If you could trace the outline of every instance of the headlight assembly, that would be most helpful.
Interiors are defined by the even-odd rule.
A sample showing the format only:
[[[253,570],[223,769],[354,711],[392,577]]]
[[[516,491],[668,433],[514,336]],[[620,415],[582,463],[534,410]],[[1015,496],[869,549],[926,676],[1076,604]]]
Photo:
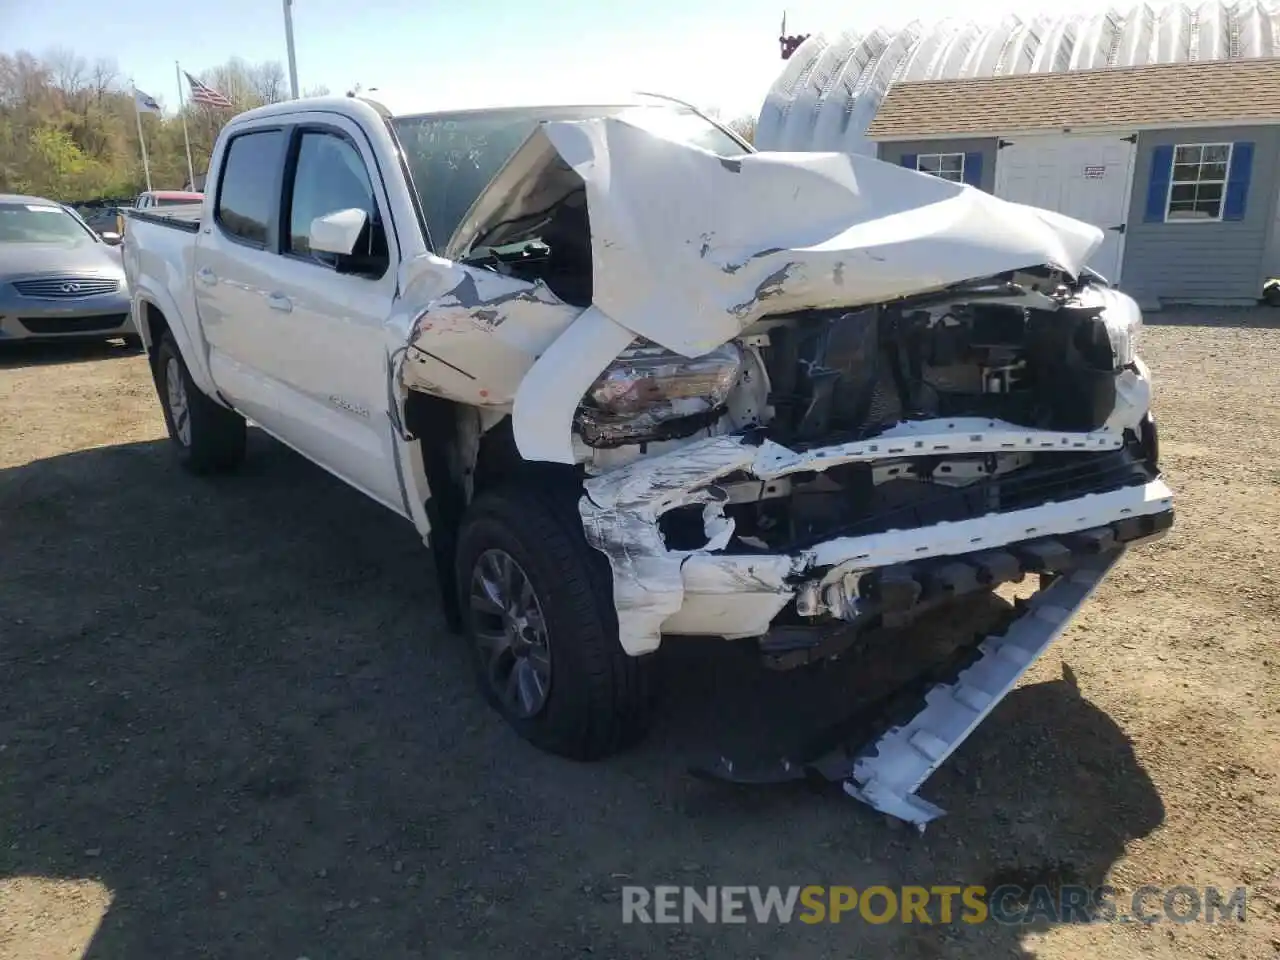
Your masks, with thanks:
[[[603,447],[690,435],[715,421],[723,412],[723,407],[744,365],[738,346],[726,343],[702,356],[690,359],[643,340],[637,340],[614,361],[587,391],[574,422],[587,445]]]

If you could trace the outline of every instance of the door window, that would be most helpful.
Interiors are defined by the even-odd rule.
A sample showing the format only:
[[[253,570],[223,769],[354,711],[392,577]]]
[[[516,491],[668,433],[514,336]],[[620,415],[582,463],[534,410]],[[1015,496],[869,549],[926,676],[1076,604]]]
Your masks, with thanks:
[[[358,254],[378,260],[387,256],[386,239],[378,214],[372,186],[363,158],[353,144],[341,136],[321,131],[305,131],[301,134],[289,208],[289,228],[285,243],[286,252],[330,266],[336,265],[336,255],[310,250],[311,223],[317,218],[342,210],[359,209],[366,214],[369,226],[361,239]]]
[[[256,245],[266,246],[272,213],[278,202],[276,172],[281,165],[285,140],[282,130],[263,130],[237,135],[228,144],[215,211],[215,218],[223,230],[234,238]]]

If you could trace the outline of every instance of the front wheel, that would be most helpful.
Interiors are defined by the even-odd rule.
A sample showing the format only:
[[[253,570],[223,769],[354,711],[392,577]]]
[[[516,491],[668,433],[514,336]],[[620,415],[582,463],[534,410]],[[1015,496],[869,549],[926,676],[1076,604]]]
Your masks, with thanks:
[[[651,710],[652,657],[628,657],[619,643],[608,562],[585,542],[571,499],[562,504],[554,494],[522,488],[491,492],[478,498],[462,521],[456,558],[459,601],[480,687],[486,698],[521,736],[544,750],[574,759],[591,760],[609,756],[639,739],[647,728]]]
[[[193,473],[202,474],[224,472],[234,469],[244,459],[246,444],[246,423],[240,415],[212,400],[196,386],[172,337],[165,333],[161,338],[154,354],[154,376],[169,435],[178,453],[180,463]]]

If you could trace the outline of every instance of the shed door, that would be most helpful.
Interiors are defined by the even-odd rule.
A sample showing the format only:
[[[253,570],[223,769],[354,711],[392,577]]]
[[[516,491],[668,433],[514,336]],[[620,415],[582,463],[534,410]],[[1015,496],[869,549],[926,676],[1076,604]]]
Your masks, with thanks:
[[[1127,219],[1137,136],[1091,136],[1054,134],[1000,140],[996,158],[995,194],[1002,198],[1058,212],[1098,226],[1104,230],[1104,241],[1090,260],[1088,265],[1113,283],[1120,281],[1125,225]]]

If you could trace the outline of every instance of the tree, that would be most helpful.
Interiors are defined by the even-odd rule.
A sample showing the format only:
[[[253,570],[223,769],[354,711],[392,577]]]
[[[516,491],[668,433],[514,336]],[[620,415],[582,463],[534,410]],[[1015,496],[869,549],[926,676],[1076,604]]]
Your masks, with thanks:
[[[754,137],[756,129],[756,118],[752,116],[741,116],[727,123],[726,126],[743,139],[750,143],[754,144]]]
[[[23,192],[73,202],[104,198],[124,199],[146,187],[132,97],[115,60],[100,59],[90,62],[70,49],[56,48],[39,57],[25,51],[0,55],[0,192]],[[198,175],[205,171],[215,138],[225,123],[239,111],[288,98],[284,69],[278,62],[250,63],[237,58],[200,73],[201,80],[231,99],[236,109],[215,109],[187,102],[183,114],[141,116],[155,188],[179,188],[188,180],[182,119],[190,132],[193,164]]]

